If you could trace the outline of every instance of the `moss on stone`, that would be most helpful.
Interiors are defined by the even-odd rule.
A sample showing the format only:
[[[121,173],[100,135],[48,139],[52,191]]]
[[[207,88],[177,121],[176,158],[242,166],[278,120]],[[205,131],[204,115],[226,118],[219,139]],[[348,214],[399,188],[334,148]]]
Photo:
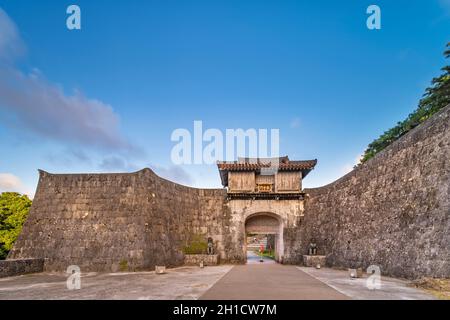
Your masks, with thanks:
[[[128,261],[124,259],[122,259],[119,264],[119,270],[122,272],[128,271]]]
[[[206,241],[204,236],[200,235],[192,235],[191,239],[187,245],[183,247],[183,253],[186,254],[205,254],[207,251],[207,245],[208,247],[207,241]]]

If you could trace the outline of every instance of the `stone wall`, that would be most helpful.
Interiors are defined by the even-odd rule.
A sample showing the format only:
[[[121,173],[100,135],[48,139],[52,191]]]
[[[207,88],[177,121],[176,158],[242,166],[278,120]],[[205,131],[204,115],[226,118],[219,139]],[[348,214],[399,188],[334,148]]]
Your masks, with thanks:
[[[203,262],[205,267],[206,266],[210,266],[217,265],[219,264],[219,256],[216,254],[209,255],[207,254],[186,254],[184,260],[184,264],[187,265],[194,265],[199,266],[201,262]]]
[[[256,214],[267,213],[280,221],[280,231],[276,234],[277,259],[285,263],[301,263],[311,238],[316,238],[319,255],[326,255],[328,266],[345,267],[366,267],[372,264],[380,265],[383,274],[411,278],[422,276],[450,276],[450,106],[401,138],[371,160],[335,182],[322,188],[306,189],[306,200],[226,200],[226,191],[222,189],[198,189],[182,186],[160,178],[149,169],[127,174],[52,174],[42,171],[30,214],[8,259],[46,258],[45,270],[65,271],[69,265],[78,265],[83,271],[152,270],[155,265],[177,266],[183,264],[184,256],[181,250],[196,235],[213,238],[221,262],[242,263],[245,259],[245,221]]]
[[[43,271],[44,267],[44,259],[21,259],[17,260],[0,260],[0,278],[13,276],[25,274],[30,273],[38,273]]]
[[[296,230],[291,230],[291,243],[286,243],[293,255],[306,254],[310,238],[316,238],[320,254],[327,254],[327,265],[339,267],[367,267],[372,264],[379,265],[383,274],[409,278],[425,276],[450,277],[450,105],[421,125],[414,129],[363,165],[331,184],[320,188],[304,190],[310,195],[305,202],[305,215]]]
[[[148,168],[135,173],[125,174],[53,174],[41,171],[37,190],[29,216],[13,249],[7,259],[28,258],[47,258],[45,270],[65,271],[68,265],[78,265],[82,271],[152,270],[155,265],[177,266],[183,264],[184,256],[181,250],[193,235],[211,236],[218,245],[216,249],[222,261],[228,261],[229,255],[236,251],[228,230],[230,216],[225,205],[225,191],[221,189],[198,189],[182,186],[160,178]]]

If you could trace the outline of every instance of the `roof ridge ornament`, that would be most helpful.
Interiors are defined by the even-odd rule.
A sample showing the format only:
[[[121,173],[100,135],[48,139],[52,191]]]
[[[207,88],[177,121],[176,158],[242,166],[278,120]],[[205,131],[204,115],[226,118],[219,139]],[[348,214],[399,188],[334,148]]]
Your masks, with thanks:
[[[302,179],[312,170],[313,170],[317,163],[317,159],[309,160],[289,160],[288,156],[283,157],[269,158],[240,158],[236,161],[218,161],[217,163],[223,186],[228,186],[228,172],[242,172],[246,171],[249,172],[254,171],[261,175],[273,175],[280,171],[302,172]],[[266,162],[267,159],[278,160],[274,162]]]

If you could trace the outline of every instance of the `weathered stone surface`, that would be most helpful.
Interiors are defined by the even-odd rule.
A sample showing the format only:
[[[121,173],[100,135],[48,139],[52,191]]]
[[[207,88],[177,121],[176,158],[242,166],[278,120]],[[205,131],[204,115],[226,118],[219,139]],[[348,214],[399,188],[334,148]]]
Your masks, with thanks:
[[[361,267],[365,269],[372,264],[380,266],[383,274],[400,277],[413,278],[424,276],[450,277],[450,106],[446,108],[407,134],[363,165],[331,184],[321,188],[304,190],[310,195],[305,204],[305,215],[298,228],[293,233],[297,234],[296,242],[292,244],[291,250],[307,253],[307,246],[311,238],[316,238],[319,254],[327,254],[327,263],[331,266],[356,268]]]
[[[227,261],[229,255],[236,250],[228,235],[229,215],[225,205],[225,191],[221,189],[205,190],[185,187],[160,178],[148,168],[135,173],[123,174],[51,174],[41,171],[37,190],[29,216],[17,241],[8,258],[47,258],[45,269],[49,271],[64,271],[70,265],[77,265],[84,271],[154,270],[155,265],[177,266],[183,264],[184,258],[182,250],[192,235],[201,234],[207,237],[212,237],[215,243],[220,243],[216,249],[223,261]]]
[[[303,255],[303,262],[304,266],[309,267],[316,267],[317,265],[324,266],[325,266],[326,260],[326,256],[318,255]]]
[[[275,257],[278,262],[287,263],[298,260],[298,257],[292,257],[291,252],[285,245],[287,239],[289,239],[289,234],[286,236],[286,231],[297,227],[297,223],[303,215],[303,200],[229,200],[227,206],[231,214],[231,218],[229,221],[229,230],[232,243],[238,244],[235,251],[233,253],[234,257],[233,261],[238,262],[244,262],[246,258],[245,244],[246,222],[250,222],[254,226],[261,222],[271,229],[273,227],[272,222],[268,224],[262,220],[252,223],[252,218],[260,216],[265,221],[267,216],[275,217],[279,223],[279,230],[275,236]],[[265,231],[273,231],[264,228]],[[249,231],[253,232],[251,227]]]
[[[44,259],[18,259],[16,260],[0,260],[0,278],[5,277],[9,277],[23,274],[32,273],[38,273],[43,271],[44,267]]]
[[[196,234],[214,238],[214,250],[223,262],[241,263],[245,261],[245,222],[262,213],[278,219],[280,230],[274,235],[277,260],[286,263],[301,264],[312,238],[316,239],[318,254],[327,256],[327,265],[348,268],[367,267],[372,264],[379,265],[383,274],[411,278],[423,276],[450,277],[450,107],[449,106],[404,136],[368,162],[331,184],[320,188],[303,190],[307,193],[306,200],[283,200],[239,199],[227,200],[225,189],[198,189],[182,186],[160,178],[149,169],[127,174],[52,174],[41,171],[38,187],[29,216],[8,259],[46,258],[45,269],[63,271],[70,265],[78,265],[82,271],[153,270],[155,265],[176,266],[184,263],[183,247]],[[251,227],[258,227],[259,223],[255,221]]]
[[[203,254],[186,254],[184,260],[185,265],[196,265],[198,266],[203,260],[204,265],[207,266],[218,265],[219,263],[219,256],[216,254],[209,255]]]

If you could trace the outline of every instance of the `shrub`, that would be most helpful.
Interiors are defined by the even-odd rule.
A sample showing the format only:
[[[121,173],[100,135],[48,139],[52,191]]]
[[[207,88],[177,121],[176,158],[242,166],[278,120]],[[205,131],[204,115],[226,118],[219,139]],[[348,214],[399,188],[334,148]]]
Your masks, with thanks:
[[[22,229],[22,227],[27,217],[32,201],[27,196],[12,192],[5,192],[0,194],[0,259],[5,259],[8,253],[12,248],[16,240]]]
[[[397,125],[383,133],[381,136],[369,144],[362,157],[361,163],[365,162],[387,147],[393,142],[429,118],[441,109],[450,104],[450,66],[446,66],[442,68],[443,74],[433,79],[432,82],[431,87],[427,88],[425,93],[419,103],[418,107],[403,121],[397,123]],[[450,43],[447,44],[447,49],[444,53],[446,58],[450,58]]]
[[[207,251],[207,246],[208,246],[207,242],[203,236],[199,235],[194,235],[186,246],[183,247],[183,253],[186,254],[205,254]]]
[[[124,259],[120,261],[119,266],[119,270],[122,272],[128,271],[128,264],[127,260]]]

